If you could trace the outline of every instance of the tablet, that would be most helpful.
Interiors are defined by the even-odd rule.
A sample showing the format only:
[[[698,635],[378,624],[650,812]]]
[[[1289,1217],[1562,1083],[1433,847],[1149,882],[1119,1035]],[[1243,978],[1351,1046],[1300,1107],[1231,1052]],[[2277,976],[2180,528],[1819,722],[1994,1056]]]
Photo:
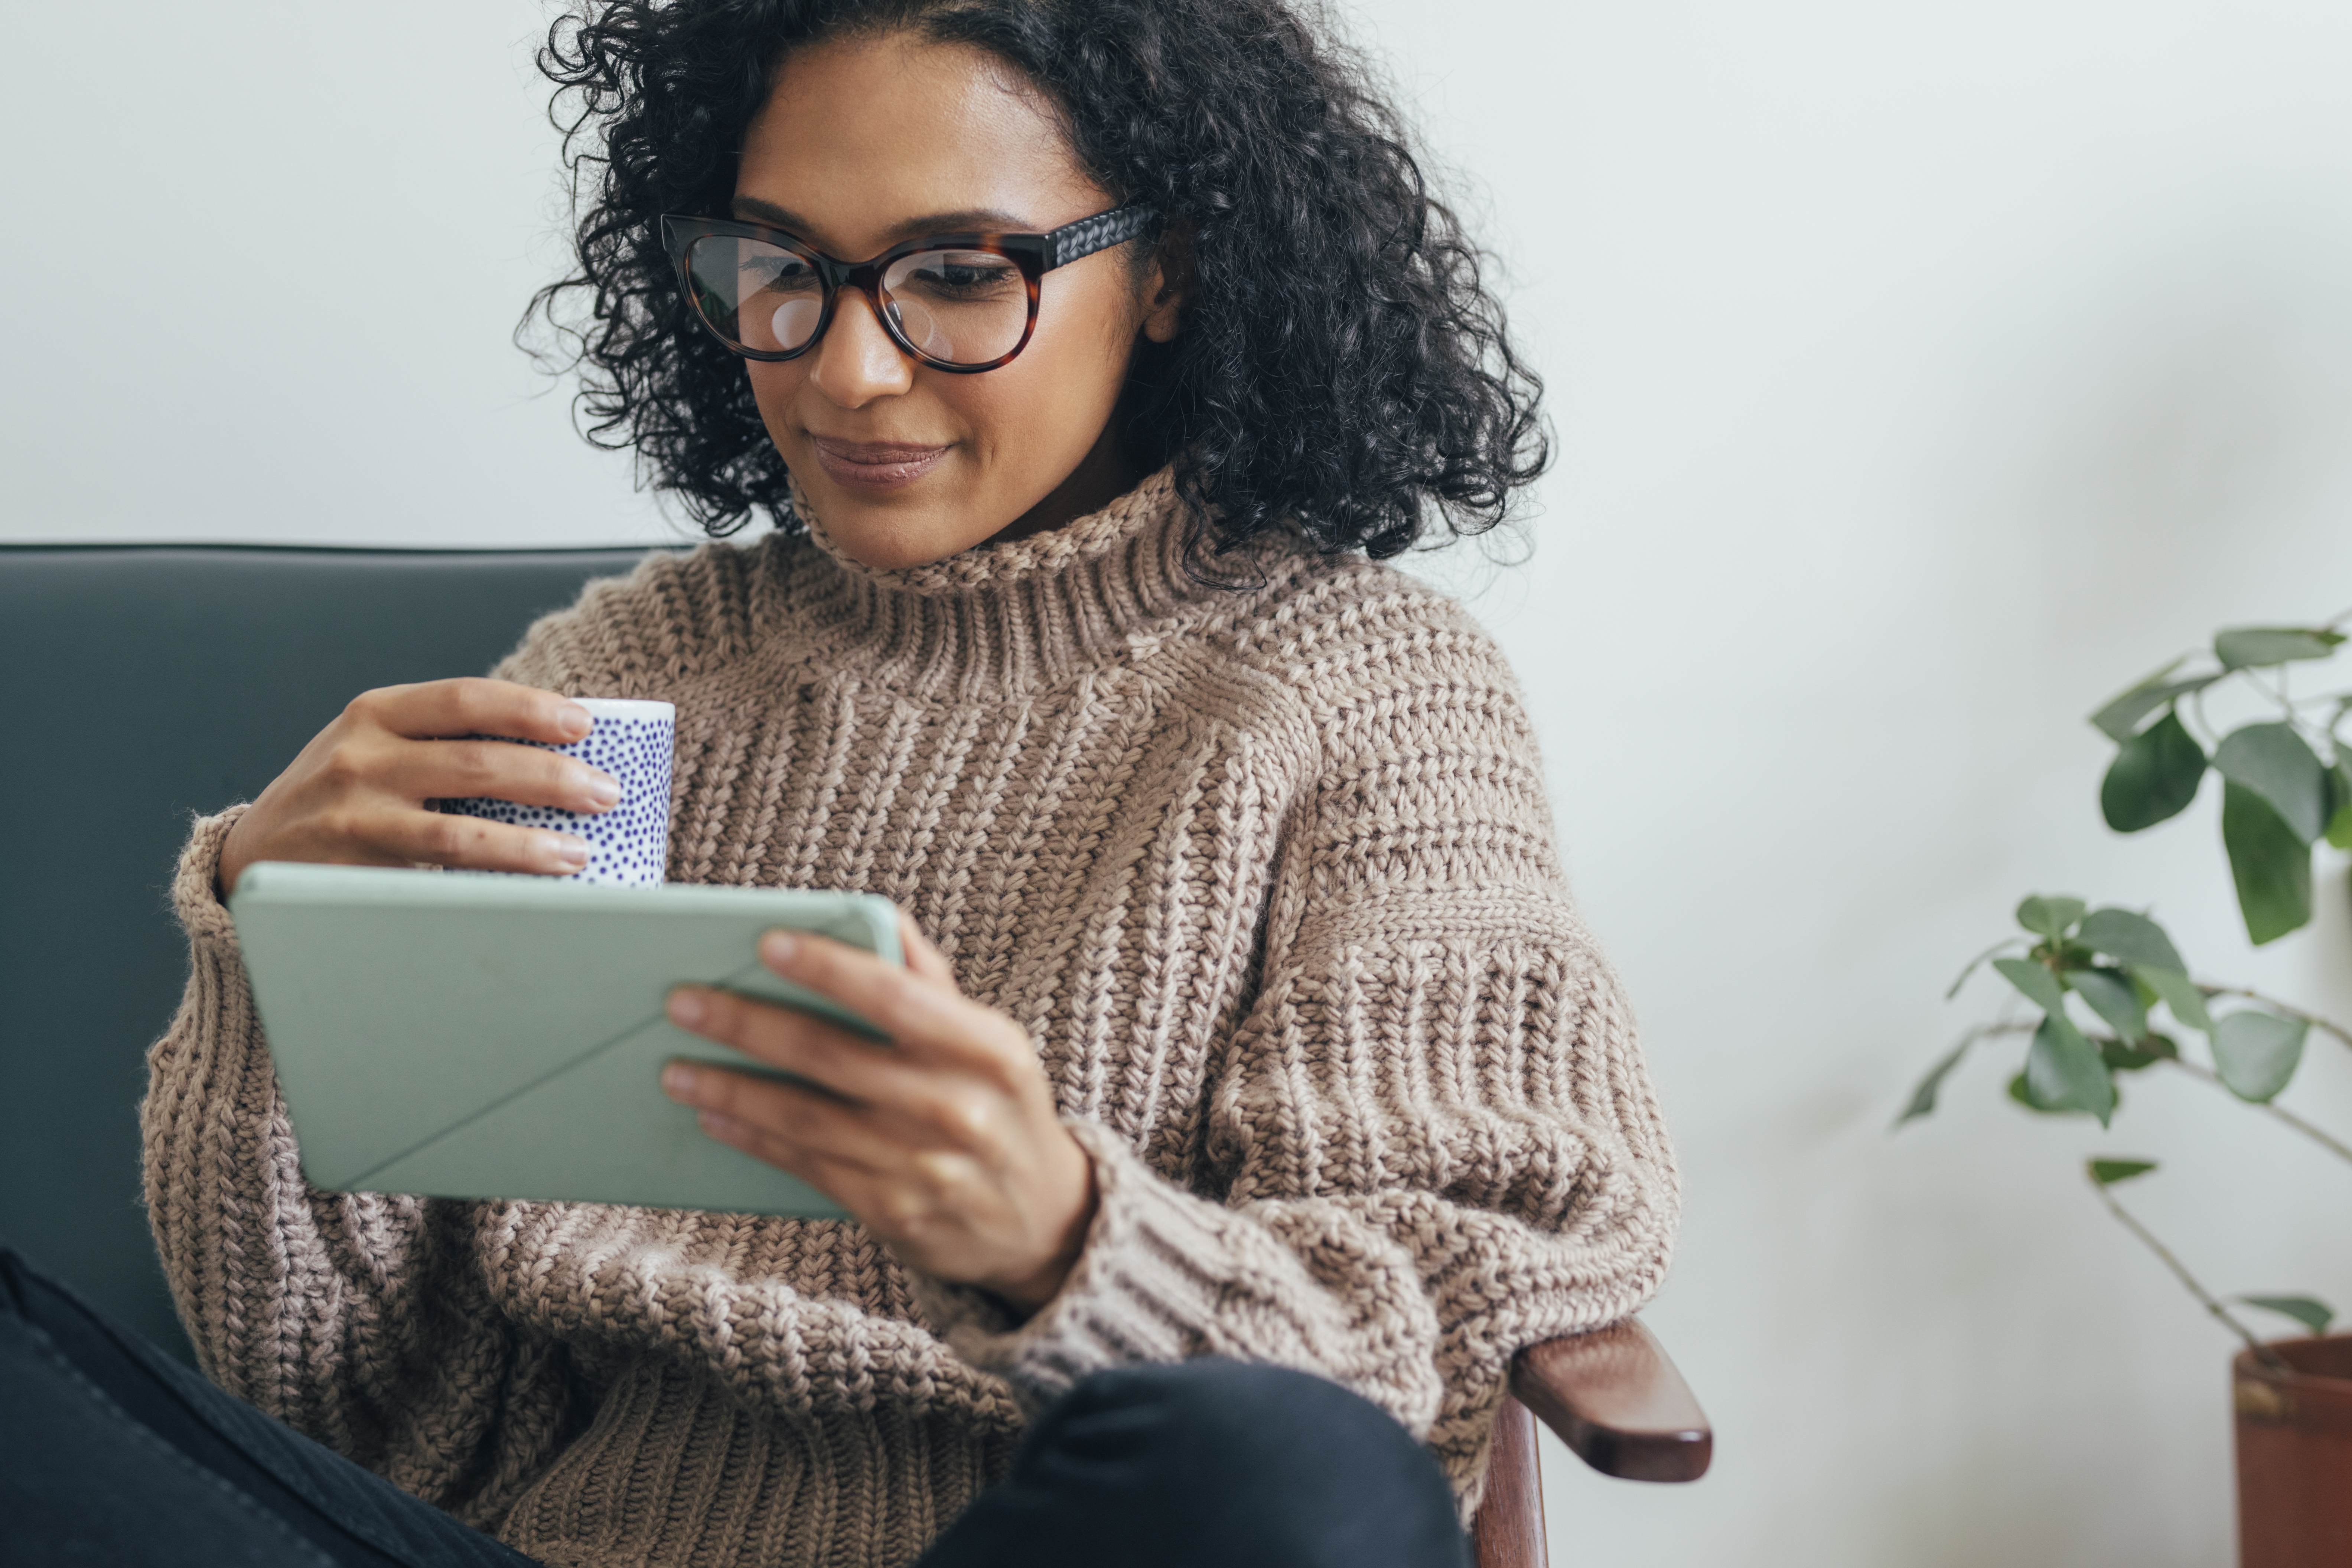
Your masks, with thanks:
[[[663,1003],[673,985],[697,982],[809,1010],[881,1039],[864,1021],[766,970],[754,956],[759,936],[776,927],[824,934],[901,963],[895,907],[882,897],[832,892],[687,886],[622,888],[514,875],[260,862],[246,870],[229,901],[252,991],[308,1178],[320,1188],[452,1197],[553,1200],[811,1217],[843,1217],[844,1211],[805,1183],[703,1134],[693,1110],[669,1100],[657,1085],[661,1065],[677,1057],[758,1072],[748,1058],[667,1023]]]

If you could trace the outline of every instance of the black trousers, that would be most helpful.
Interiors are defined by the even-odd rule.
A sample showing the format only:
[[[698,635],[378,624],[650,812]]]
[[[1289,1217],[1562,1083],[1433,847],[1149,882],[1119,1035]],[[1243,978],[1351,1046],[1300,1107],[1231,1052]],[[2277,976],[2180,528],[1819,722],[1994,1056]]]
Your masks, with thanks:
[[[16,1568],[88,1563],[93,1568],[536,1568],[528,1559],[239,1401],[112,1323],[0,1245],[0,1562]],[[1463,1568],[1468,1555],[1445,1480],[1426,1450],[1375,1405],[1333,1383],[1286,1369],[1206,1361],[1119,1369],[1087,1378],[1027,1432],[1009,1478],[980,1498],[922,1557],[919,1568],[1216,1565],[1220,1568]]]

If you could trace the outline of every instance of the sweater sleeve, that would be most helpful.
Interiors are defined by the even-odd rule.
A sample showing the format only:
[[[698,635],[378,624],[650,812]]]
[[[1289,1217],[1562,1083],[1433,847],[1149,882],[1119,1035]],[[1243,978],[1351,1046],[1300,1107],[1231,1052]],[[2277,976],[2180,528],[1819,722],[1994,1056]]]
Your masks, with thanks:
[[[148,1053],[149,1088],[142,1108],[145,1196],[155,1240],[180,1313],[205,1371],[220,1386],[470,1522],[489,1526],[562,1436],[569,1416],[560,1350],[492,1312],[476,1255],[479,1205],[403,1196],[327,1193],[307,1183],[242,965],[234,925],[214,889],[221,845],[244,807],[197,821],[174,878],[173,902],[190,942],[191,972],[176,1018]]]
[[[1458,639],[1454,668],[1409,690],[1360,691],[1319,713],[1321,771],[1295,810],[1267,911],[1259,986],[1221,1050],[1208,1091],[1206,1152],[1212,1191],[1192,1191],[1152,1170],[1116,1134],[1083,1120],[1070,1122],[1096,1168],[1100,1207],[1071,1278],[1038,1314],[1017,1326],[983,1293],[930,1284],[927,1305],[963,1356],[1008,1378],[1026,1406],[1041,1406],[1092,1371],[1124,1363],[1221,1356],[1295,1365],[1354,1387],[1430,1443],[1470,1508],[1481,1487],[1491,1415],[1518,1348],[1622,1318],[1653,1294],[1665,1269],[1680,1205],[1674,1162],[1620,984],[1570,904],[1557,860],[1531,731],[1501,655],[1476,633]]]
[[[221,847],[245,806],[199,820],[179,862],[172,898],[190,945],[190,974],[175,1020],[149,1053],[149,1089],[142,1108],[145,1194],[152,1229],[180,1314],[206,1373],[220,1385],[425,1497],[477,1521],[495,1518],[515,1484],[550,1454],[568,1416],[562,1352],[549,1337],[493,1310],[487,1285],[504,1206],[397,1195],[325,1193],[307,1183],[244,970],[234,924],[215,889]],[[628,580],[590,582],[574,605],[539,618],[493,674],[551,689],[630,696],[677,672],[686,639],[631,640],[627,619],[608,613],[616,595],[650,594],[684,605],[673,558],[655,553]],[[701,643],[723,642],[734,621],[719,631],[701,626]],[[707,573],[733,557],[706,552]]]
[[[215,889],[220,851],[244,805],[198,821],[178,865],[172,899],[190,944],[190,974],[175,1020],[149,1051],[149,1089],[142,1108],[145,1195],[155,1238],[180,1315],[206,1373],[223,1387],[470,1522],[490,1526],[572,1432],[573,1378],[551,1333],[495,1310],[488,1285],[512,1205],[319,1190],[307,1182],[241,960],[235,926]],[[590,582],[575,605],[539,618],[493,674],[546,689],[630,696],[676,670],[677,647],[627,641],[605,611],[628,588],[664,594],[677,563],[656,553],[630,580]]]

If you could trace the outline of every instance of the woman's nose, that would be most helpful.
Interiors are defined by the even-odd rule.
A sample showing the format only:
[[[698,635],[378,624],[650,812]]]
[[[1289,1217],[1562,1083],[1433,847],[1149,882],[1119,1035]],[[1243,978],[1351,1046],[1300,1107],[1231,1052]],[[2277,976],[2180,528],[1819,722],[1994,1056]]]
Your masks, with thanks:
[[[914,363],[881,326],[871,301],[860,289],[845,289],[837,299],[835,318],[816,349],[812,380],[827,399],[845,408],[858,408],[878,397],[903,394],[912,387]]]

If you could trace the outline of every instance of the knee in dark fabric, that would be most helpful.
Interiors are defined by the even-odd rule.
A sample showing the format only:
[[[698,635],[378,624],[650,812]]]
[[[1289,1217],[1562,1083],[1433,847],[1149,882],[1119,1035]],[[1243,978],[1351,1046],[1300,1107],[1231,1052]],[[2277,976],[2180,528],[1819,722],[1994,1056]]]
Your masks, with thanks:
[[[1343,1451],[1399,1463],[1425,1458],[1418,1444],[1386,1413],[1349,1390],[1321,1377],[1286,1368],[1221,1361],[1119,1368],[1087,1378],[1045,1417],[1047,1426],[1067,1423],[1070,1437],[1127,1452],[1129,1445],[1149,1445],[1155,1458],[1208,1480],[1223,1470],[1251,1477],[1283,1477],[1307,1483],[1328,1469],[1321,1457]]]
[[[20,1272],[26,1266],[21,1255],[4,1239],[0,1239],[0,1310],[22,1316],[25,1311],[19,1282]]]
[[[1105,1499],[1105,1526],[1164,1531],[1168,1560],[1302,1564],[1455,1564],[1465,1559],[1450,1489],[1429,1452],[1381,1408],[1333,1382],[1291,1369],[1218,1361],[1116,1369],[1088,1378],[1045,1416],[1024,1450],[1031,1466],[1057,1472],[1056,1481]]]

